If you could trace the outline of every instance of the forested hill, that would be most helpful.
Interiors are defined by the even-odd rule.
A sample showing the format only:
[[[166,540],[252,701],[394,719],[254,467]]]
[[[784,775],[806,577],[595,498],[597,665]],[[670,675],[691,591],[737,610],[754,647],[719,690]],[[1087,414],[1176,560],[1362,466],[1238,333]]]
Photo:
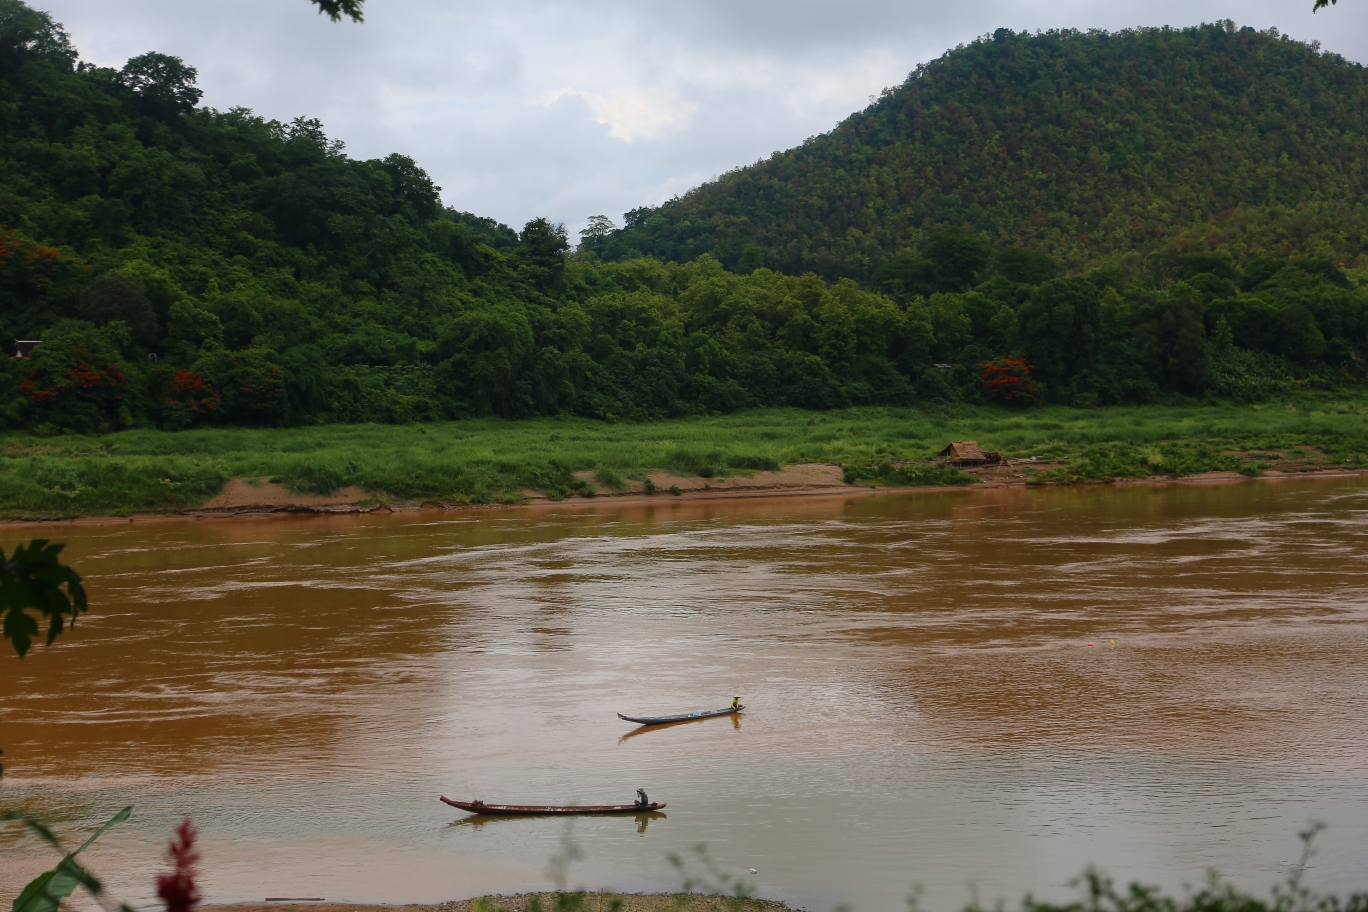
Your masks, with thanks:
[[[836,133],[761,168],[738,173],[644,219],[645,225],[572,253],[563,228],[536,218],[519,230],[444,206],[423,168],[400,154],[359,162],[310,118],[285,123],[201,106],[193,65],[172,56],[147,52],[116,69],[83,64],[59,24],[17,0],[0,0],[0,341],[38,342],[0,360],[0,429],[47,434],[112,430],[571,414],[629,420],[775,406],[922,405],[955,402],[1110,404],[1208,396],[1259,398],[1296,388],[1362,384],[1368,362],[1368,262],[1357,260],[1361,237],[1339,198],[1357,199],[1363,167],[1359,70],[1286,41],[1222,28],[1114,36],[1008,36],[951,55]],[[1174,219],[1218,214],[1228,198],[1303,204],[1279,215],[1249,207],[1147,257],[1073,269],[1039,250],[1157,237]],[[1217,81],[1213,62],[1183,97],[1176,46],[1196,55],[1205,46],[1230,45],[1248,65]],[[1132,94],[1084,84],[1093,57],[1120,69],[1124,45],[1155,51],[1131,76]],[[1034,71],[1014,106],[982,104],[1012,65]],[[936,147],[938,163],[900,183],[893,159]],[[755,217],[686,216],[730,186],[729,204]],[[650,251],[685,262],[607,255],[631,238],[661,242]],[[1160,102],[1189,112],[1182,137],[1162,125]],[[18,472],[26,446],[0,448],[0,472]],[[81,485],[61,474],[36,482],[63,497]],[[868,283],[797,273],[805,267],[863,276],[878,266]],[[743,257],[750,230],[770,249]],[[961,59],[999,60],[977,75]],[[1084,123],[1097,142],[1074,151]],[[884,225],[898,240],[869,241]]]
[[[660,207],[629,212],[627,227],[596,246],[606,259],[646,254],[680,262],[711,251],[727,265],[737,264],[750,245],[749,262],[788,272],[869,279],[885,260],[917,244],[926,230],[959,226],[984,233],[992,242],[1041,249],[1078,266],[1112,253],[1149,249],[1193,226],[1222,222],[1236,210],[1246,210],[1237,232],[1262,219],[1287,220],[1289,211],[1360,202],[1368,182],[1368,75],[1362,67],[1277,34],[1219,23],[1187,29],[1149,28],[1112,33],[1064,31],[1033,34],[1002,30],[932,61],[832,130],[796,148],[734,171]],[[1358,253],[1364,219],[1353,210],[1355,237],[1335,240]]]

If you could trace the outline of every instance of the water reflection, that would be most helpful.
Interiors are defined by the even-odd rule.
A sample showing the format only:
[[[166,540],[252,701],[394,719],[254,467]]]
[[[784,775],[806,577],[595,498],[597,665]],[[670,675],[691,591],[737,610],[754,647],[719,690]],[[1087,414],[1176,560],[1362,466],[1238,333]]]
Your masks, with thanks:
[[[446,824],[447,829],[459,827],[471,827],[480,828],[494,822],[505,822],[554,819],[565,820],[565,815],[481,815],[467,816]],[[637,834],[644,834],[650,821],[665,820],[669,816],[664,812],[647,812],[635,814],[611,815],[618,820],[629,817],[634,821]]]
[[[617,740],[620,745],[635,737],[652,732],[662,731],[688,725],[728,718],[732,721],[732,730],[741,731],[741,723],[744,713],[734,713],[727,716],[719,716],[710,718],[690,719],[673,722],[643,725],[631,730]]]
[[[526,511],[63,527],[72,558],[88,576],[95,610],[65,642],[10,665],[0,684],[0,737],[7,759],[0,800],[75,827],[135,803],[135,817],[90,858],[120,898],[145,900],[169,829],[190,813],[205,833],[207,889],[214,900],[288,894],[389,902],[429,901],[542,886],[563,823],[541,818],[490,827],[478,818],[451,821],[435,800],[444,790],[515,803],[532,795],[568,805],[642,786],[669,803],[669,826],[583,817],[574,831],[587,856],[574,873],[585,885],[630,890],[678,888],[666,855],[705,841],[722,865],[762,871],[761,892],[812,907],[899,908],[913,880],[926,884],[933,909],[962,904],[970,879],[984,896],[1055,895],[1087,862],[1175,886],[1215,867],[1256,889],[1274,880],[1297,855],[1296,833],[1311,816],[1330,822],[1313,882],[1329,889],[1361,888],[1368,855],[1368,486],[1359,481],[987,492],[835,499],[578,506]],[[746,693],[747,717],[621,731],[619,707],[716,705]],[[0,832],[0,903],[48,858],[9,831]]]

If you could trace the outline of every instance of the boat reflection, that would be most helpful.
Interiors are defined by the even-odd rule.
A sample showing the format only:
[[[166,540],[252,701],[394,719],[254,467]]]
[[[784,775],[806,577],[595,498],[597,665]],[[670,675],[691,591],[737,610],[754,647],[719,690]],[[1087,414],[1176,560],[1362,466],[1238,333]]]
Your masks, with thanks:
[[[708,720],[704,719],[689,719],[652,725],[643,725],[630,731],[619,738],[618,744],[621,745],[630,739],[649,732],[654,732]],[[724,717],[720,716],[715,718],[731,718],[734,729],[739,731],[741,727],[741,720],[745,713],[735,713]]]
[[[474,815],[451,821],[443,828],[448,830],[460,827],[469,827],[480,828],[492,822],[517,820],[557,818],[564,818],[565,814],[521,814],[517,815]],[[638,834],[644,834],[650,821],[667,819],[667,813],[657,811],[630,815],[593,815],[601,819],[623,818],[629,816],[635,821]]]

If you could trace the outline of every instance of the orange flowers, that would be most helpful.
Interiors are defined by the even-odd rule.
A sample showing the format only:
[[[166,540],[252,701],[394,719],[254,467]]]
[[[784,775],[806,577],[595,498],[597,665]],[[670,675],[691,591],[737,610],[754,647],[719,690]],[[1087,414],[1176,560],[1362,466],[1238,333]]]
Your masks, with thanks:
[[[185,415],[190,416],[206,415],[218,409],[222,400],[204,378],[190,370],[178,370],[174,377],[170,394],[167,401],[175,409]]]
[[[102,369],[93,367],[88,361],[79,360],[55,379],[49,379],[48,370],[33,371],[20,386],[20,393],[35,404],[42,405],[50,404],[67,395],[93,402],[105,402],[122,399],[122,391],[126,378],[118,364],[112,364]],[[78,357],[86,353],[73,349],[71,354]]]
[[[1027,364],[1024,358],[998,358],[986,363],[976,365],[983,370],[981,376],[991,399],[1002,404],[1017,407],[1024,407],[1034,404],[1038,399],[1036,386],[1031,376],[1031,366]]]

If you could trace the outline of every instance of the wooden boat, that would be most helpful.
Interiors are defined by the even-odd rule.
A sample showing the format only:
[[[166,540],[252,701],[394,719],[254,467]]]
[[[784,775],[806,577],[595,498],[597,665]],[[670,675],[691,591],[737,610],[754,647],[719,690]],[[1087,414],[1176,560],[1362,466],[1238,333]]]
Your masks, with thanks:
[[[667,805],[662,802],[655,802],[645,805],[636,804],[588,806],[530,806],[487,804],[481,800],[467,801],[456,801],[441,795],[440,800],[449,805],[474,814],[497,815],[534,815],[581,814],[651,813]]]
[[[618,712],[619,719],[643,725],[657,725],[698,720],[708,718],[737,714],[746,708],[743,705],[735,708],[729,707],[722,709],[710,711],[698,711],[677,715],[658,717],[628,717]]]

